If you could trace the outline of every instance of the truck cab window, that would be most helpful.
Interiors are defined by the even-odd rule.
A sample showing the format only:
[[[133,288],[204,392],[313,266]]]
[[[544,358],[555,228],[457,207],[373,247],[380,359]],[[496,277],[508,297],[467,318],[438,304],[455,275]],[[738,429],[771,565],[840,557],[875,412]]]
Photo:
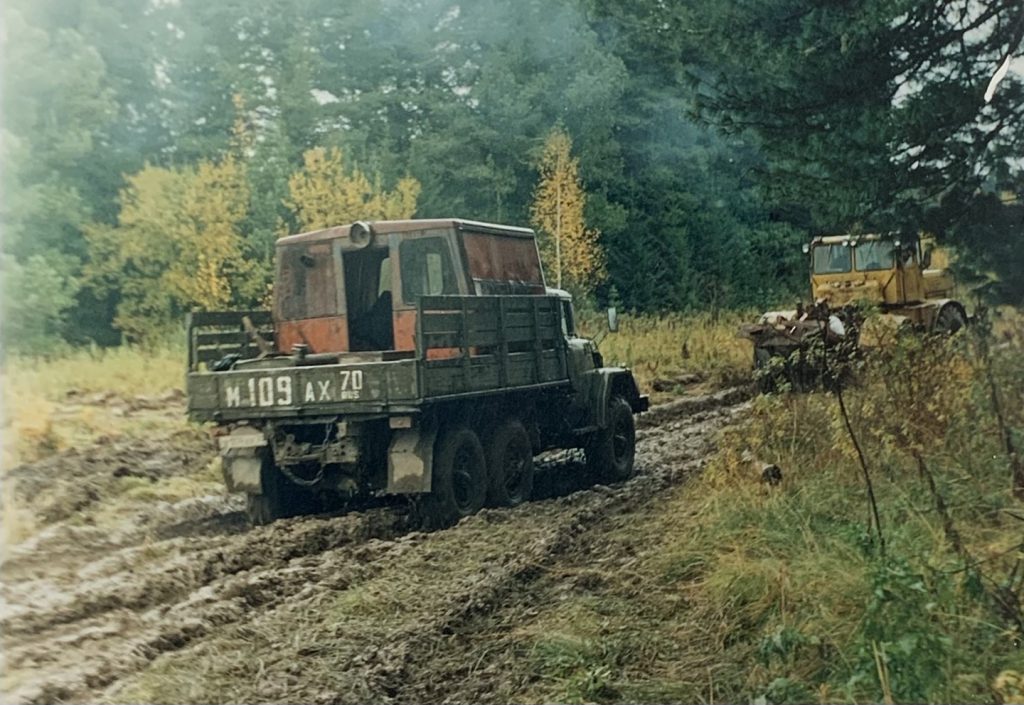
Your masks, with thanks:
[[[843,244],[816,245],[813,250],[813,270],[815,274],[822,274],[843,273],[851,271],[852,263],[851,248]]]
[[[453,295],[458,293],[456,281],[447,243],[444,238],[438,236],[403,240],[399,250],[403,301],[412,305],[420,296]]]
[[[275,290],[278,314],[282,320],[296,320],[335,315],[339,313],[338,290],[336,283],[336,265],[330,244],[317,244],[282,248],[278,258],[277,284]]]
[[[562,320],[563,332],[566,336],[575,337],[575,327],[573,315],[573,310],[571,301],[567,300],[562,300],[561,304],[562,304],[563,313]]]
[[[856,248],[857,271],[876,271],[892,269],[895,265],[894,258],[894,248],[892,242],[881,240],[861,242]]]

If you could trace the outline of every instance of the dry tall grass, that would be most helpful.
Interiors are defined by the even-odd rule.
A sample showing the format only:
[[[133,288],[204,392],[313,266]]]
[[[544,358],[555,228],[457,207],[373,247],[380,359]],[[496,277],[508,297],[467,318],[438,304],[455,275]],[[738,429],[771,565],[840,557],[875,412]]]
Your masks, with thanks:
[[[10,357],[0,371],[3,396],[2,414],[3,466],[35,459],[105,435],[114,435],[132,430],[132,421],[116,414],[117,399],[159,395],[184,386],[185,351],[172,346],[148,350],[129,346],[111,349],[82,349],[54,359]],[[730,312],[715,316],[708,314],[671,314],[656,316],[621,316],[619,332],[606,335],[604,318],[587,317],[579,324],[582,334],[602,338],[599,347],[607,363],[628,366],[633,370],[643,390],[650,393],[653,382],[687,372],[696,372],[714,384],[729,384],[748,377],[751,355],[749,342],[735,336],[739,324],[752,318],[749,314]],[[80,400],[100,392],[114,397],[107,403],[80,405]]]
[[[110,436],[131,430],[134,419],[117,415],[117,400],[145,396],[157,396],[183,387],[185,353],[174,347],[143,349],[127,346],[113,349],[82,349],[54,359],[22,357],[8,357],[0,371],[3,399],[0,421],[3,441],[3,467],[38,458],[83,442],[90,442],[100,435]],[[83,405],[77,402],[99,393],[110,394],[110,399]]]
[[[630,367],[644,390],[649,391],[655,380],[672,378],[686,372],[698,373],[716,384],[731,384],[750,377],[752,349],[749,341],[739,338],[737,332],[741,324],[757,318],[751,312],[724,312],[718,315],[708,313],[648,315],[624,315],[619,317],[619,331],[604,336],[599,346],[606,363]],[[596,316],[585,318],[580,325],[581,334],[600,339],[606,330],[605,319]]]

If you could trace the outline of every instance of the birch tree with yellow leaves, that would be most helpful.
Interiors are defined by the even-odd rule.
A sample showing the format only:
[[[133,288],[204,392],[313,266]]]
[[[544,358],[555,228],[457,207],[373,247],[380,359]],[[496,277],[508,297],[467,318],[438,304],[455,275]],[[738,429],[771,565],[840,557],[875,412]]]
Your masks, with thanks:
[[[586,228],[584,216],[586,196],[580,180],[578,159],[571,155],[572,142],[567,132],[559,126],[552,129],[545,142],[538,164],[540,180],[535,190],[531,211],[531,223],[538,232],[539,248],[547,273],[554,273],[556,286],[586,296],[592,293],[596,284],[603,280],[606,274],[604,254],[599,243],[599,231]]]
[[[346,168],[341,150],[334,147],[329,149],[317,148],[306,151],[303,156],[303,167],[294,173],[289,180],[290,197],[286,205],[292,209],[301,228],[306,231],[322,229],[359,220],[382,220],[411,218],[415,212],[417,199],[421,188],[420,183],[412,177],[405,177],[399,180],[394,190],[385,191],[378,175],[372,179],[356,167]]]

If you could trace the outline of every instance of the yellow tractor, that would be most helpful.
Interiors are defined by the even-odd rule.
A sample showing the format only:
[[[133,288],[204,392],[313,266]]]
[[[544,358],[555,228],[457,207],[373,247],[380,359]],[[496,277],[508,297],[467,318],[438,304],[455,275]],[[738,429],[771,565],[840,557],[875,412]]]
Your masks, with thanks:
[[[894,235],[867,234],[817,237],[803,247],[809,257],[812,306],[799,305],[795,310],[765,312],[756,324],[743,326],[740,333],[754,343],[754,364],[756,369],[775,368],[799,388],[814,383],[821,373],[822,362],[831,352],[834,359],[852,354],[859,344],[864,305],[876,306],[894,326],[909,325],[921,331],[954,333],[968,324],[968,317],[964,305],[954,297],[955,283],[945,255],[931,240],[916,237],[909,239]],[[772,388],[775,382],[769,378],[766,387]]]

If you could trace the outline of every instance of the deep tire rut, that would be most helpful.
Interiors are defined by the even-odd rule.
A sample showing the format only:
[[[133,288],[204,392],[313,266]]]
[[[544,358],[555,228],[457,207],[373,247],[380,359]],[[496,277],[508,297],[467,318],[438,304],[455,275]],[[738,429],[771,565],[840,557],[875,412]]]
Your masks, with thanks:
[[[705,404],[685,423],[679,421],[680,413],[665,414],[663,426],[652,428],[638,440],[640,464],[637,477],[617,487],[597,486],[562,499],[566,507],[545,535],[480,581],[457,587],[438,605],[434,618],[390,635],[361,672],[349,674],[371,684],[370,699],[380,702],[479,702],[494,698],[488,689],[453,694],[467,681],[466,672],[478,657],[475,645],[459,645],[458,633],[483,615],[493,622],[501,622],[498,612],[520,608],[524,599],[543,604],[544,600],[530,586],[556,566],[561,556],[586,550],[591,530],[612,515],[633,510],[663,490],[682,481],[700,469],[705,455],[712,448],[711,435],[730,422],[741,409],[735,405],[747,395],[723,395],[722,399]],[[343,693],[333,693],[326,701],[350,702]],[[442,648],[445,652],[445,659],[432,658]],[[465,648],[466,653],[460,657],[458,649]]]

